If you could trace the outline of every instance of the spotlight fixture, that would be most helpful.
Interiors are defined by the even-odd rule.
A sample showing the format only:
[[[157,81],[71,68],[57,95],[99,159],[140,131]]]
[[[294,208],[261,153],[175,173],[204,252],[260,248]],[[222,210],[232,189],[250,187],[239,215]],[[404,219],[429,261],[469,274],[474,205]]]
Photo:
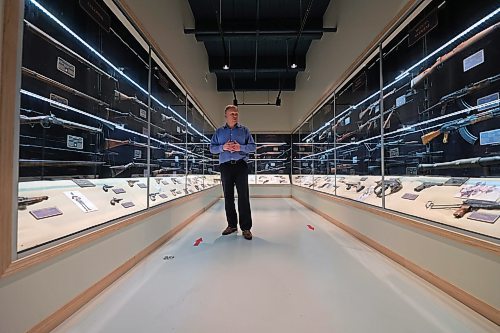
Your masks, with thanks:
[[[291,68],[293,69],[297,68],[297,64],[296,63],[292,63]]]
[[[233,101],[233,105],[238,106],[238,100],[235,98]]]
[[[226,64],[224,64],[223,69],[225,70],[229,70],[229,66]]]

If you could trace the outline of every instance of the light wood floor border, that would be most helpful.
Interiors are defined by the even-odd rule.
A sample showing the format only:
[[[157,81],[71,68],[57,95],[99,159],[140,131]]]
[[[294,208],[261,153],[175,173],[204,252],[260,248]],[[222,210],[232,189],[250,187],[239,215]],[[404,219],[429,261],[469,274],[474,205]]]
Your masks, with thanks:
[[[394,261],[441,290],[491,321],[500,326],[500,311],[488,304],[469,294],[461,289],[419,266],[363,234],[326,214],[305,202],[295,197],[292,198],[307,208],[316,213],[335,225],[387,257]]]
[[[389,210],[377,207],[361,202],[355,201],[310,189],[296,185],[292,185],[301,190],[310,192],[313,195],[322,197],[340,204],[353,207],[376,215],[386,219],[406,225],[435,234],[436,235],[446,238],[490,252],[496,255],[500,255],[500,246],[494,243],[460,233],[438,227],[416,219],[414,219],[408,216],[403,216]],[[292,191],[292,198],[294,198]]]
[[[14,274],[38,264],[49,260],[66,252],[98,239],[127,227],[135,223],[139,223],[152,216],[161,213],[166,210],[172,208],[203,195],[208,191],[213,191],[217,190],[217,185],[216,187],[182,197],[158,206],[153,207],[120,220],[115,223],[79,237],[35,253],[15,261],[10,264],[0,278]]]
[[[42,333],[49,332],[54,329],[90,301],[98,295],[123,275],[131,269],[146,257],[171,239],[184,228],[200,215],[210,208],[214,204],[219,201],[219,197],[211,202],[208,206],[199,210],[156,241],[131,258],[126,262],[108,275],[80,294],[48,317],[29,330],[28,333]]]

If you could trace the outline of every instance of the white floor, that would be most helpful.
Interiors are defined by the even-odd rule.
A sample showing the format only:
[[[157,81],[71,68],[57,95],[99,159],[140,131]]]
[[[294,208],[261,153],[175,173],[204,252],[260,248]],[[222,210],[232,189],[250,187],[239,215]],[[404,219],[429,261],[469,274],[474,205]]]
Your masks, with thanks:
[[[254,240],[248,241],[240,235],[220,236],[220,232],[226,226],[223,201],[219,202],[174,238],[146,259],[81,310],[57,328],[55,332],[257,332],[306,332],[310,333],[335,332],[419,332],[499,332],[497,326],[373,250],[291,199],[252,199]],[[192,245],[201,237],[203,241],[197,247]],[[316,229],[310,230],[308,224]]]

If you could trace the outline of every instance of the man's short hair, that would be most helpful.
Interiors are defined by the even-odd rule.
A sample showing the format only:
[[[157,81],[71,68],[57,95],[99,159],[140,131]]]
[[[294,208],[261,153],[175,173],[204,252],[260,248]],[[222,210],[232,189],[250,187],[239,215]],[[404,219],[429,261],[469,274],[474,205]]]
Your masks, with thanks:
[[[229,104],[231,105],[227,105],[225,108],[225,113],[230,109],[234,109],[239,112],[238,107],[235,105]]]

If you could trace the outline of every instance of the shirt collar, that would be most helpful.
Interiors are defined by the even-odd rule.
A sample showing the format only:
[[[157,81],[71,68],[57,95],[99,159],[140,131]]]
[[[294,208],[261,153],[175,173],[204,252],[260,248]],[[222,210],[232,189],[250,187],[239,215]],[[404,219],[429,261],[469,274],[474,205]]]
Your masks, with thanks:
[[[238,123],[236,123],[235,127],[238,128],[240,128],[242,126]],[[228,124],[226,122],[225,125],[222,127],[226,128],[229,128]]]

